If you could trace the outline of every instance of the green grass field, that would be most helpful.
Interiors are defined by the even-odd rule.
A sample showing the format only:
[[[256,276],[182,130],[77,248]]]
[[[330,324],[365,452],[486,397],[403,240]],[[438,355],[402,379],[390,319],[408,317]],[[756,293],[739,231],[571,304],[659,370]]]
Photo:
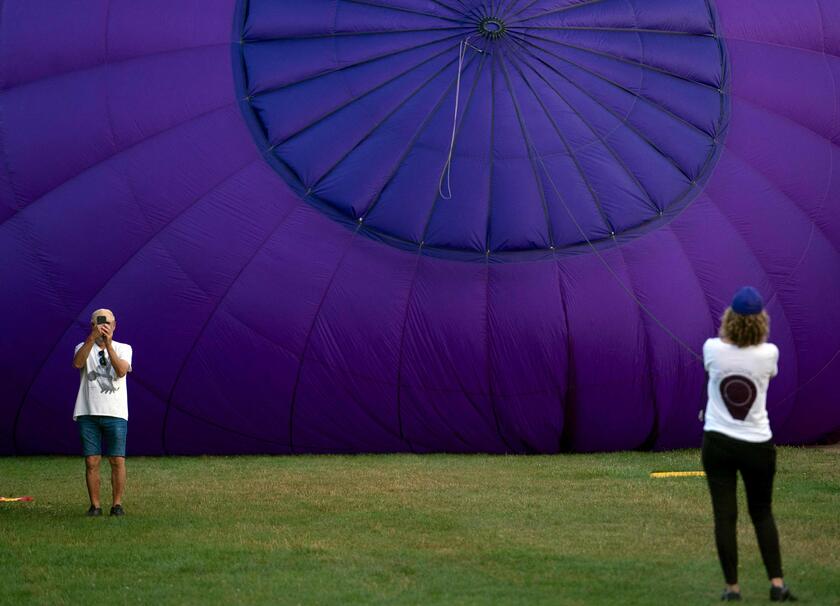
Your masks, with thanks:
[[[717,601],[723,582],[714,550],[710,504],[704,478],[649,479],[650,470],[699,470],[698,451],[548,456],[426,456],[129,458],[126,518],[87,518],[82,458],[0,458],[0,495],[34,495],[34,503],[0,504],[0,604],[234,604],[707,604]],[[780,529],[786,579],[805,604],[840,604],[840,450],[780,448],[774,512]],[[768,586],[744,503],[742,485],[739,537],[742,589],[746,602],[768,602]],[[107,465],[103,465],[103,497],[110,490]]]

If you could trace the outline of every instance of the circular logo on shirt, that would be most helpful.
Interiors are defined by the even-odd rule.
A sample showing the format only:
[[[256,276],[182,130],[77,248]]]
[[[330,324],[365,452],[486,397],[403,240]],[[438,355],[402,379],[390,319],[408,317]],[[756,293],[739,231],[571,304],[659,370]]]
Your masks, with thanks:
[[[758,389],[754,382],[748,377],[741,375],[731,375],[724,378],[720,383],[720,393],[723,401],[733,418],[743,421],[746,417],[757,396]]]

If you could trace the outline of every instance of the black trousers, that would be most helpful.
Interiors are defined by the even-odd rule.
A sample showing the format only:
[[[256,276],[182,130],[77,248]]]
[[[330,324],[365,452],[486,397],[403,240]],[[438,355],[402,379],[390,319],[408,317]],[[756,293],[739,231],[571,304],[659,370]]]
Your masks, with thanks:
[[[772,489],[776,466],[776,449],[771,441],[756,443],[738,440],[717,432],[708,431],[703,434],[702,461],[706,473],[714,514],[716,547],[727,585],[736,584],[738,580],[737,568],[738,564],[736,531],[737,515],[736,485],[739,470],[744,481],[749,512],[754,526],[763,561],[769,578],[783,577],[778,534],[772,511]]]

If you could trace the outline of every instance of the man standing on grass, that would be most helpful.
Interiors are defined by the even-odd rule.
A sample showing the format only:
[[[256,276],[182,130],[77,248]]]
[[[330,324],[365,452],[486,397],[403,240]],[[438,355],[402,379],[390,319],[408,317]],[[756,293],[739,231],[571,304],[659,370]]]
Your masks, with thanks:
[[[72,365],[80,371],[80,383],[73,416],[78,425],[86,464],[86,479],[90,502],[87,516],[101,516],[100,495],[100,467],[103,437],[105,442],[105,455],[109,458],[113,498],[110,514],[115,517],[125,515],[121,504],[126,478],[125,461],[128,409],[125,375],[131,371],[132,348],[128,345],[112,340],[116,325],[114,314],[109,309],[99,309],[91,315],[91,330],[84,342],[76,346]]]

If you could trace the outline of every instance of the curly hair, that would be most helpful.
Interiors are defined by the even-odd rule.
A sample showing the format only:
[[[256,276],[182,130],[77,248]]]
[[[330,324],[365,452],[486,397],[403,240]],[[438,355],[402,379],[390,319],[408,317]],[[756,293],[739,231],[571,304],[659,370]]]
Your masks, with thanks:
[[[740,315],[729,307],[723,314],[719,333],[720,339],[733,344],[740,348],[758,345],[765,342],[769,335],[770,318],[765,311],[752,315]]]

